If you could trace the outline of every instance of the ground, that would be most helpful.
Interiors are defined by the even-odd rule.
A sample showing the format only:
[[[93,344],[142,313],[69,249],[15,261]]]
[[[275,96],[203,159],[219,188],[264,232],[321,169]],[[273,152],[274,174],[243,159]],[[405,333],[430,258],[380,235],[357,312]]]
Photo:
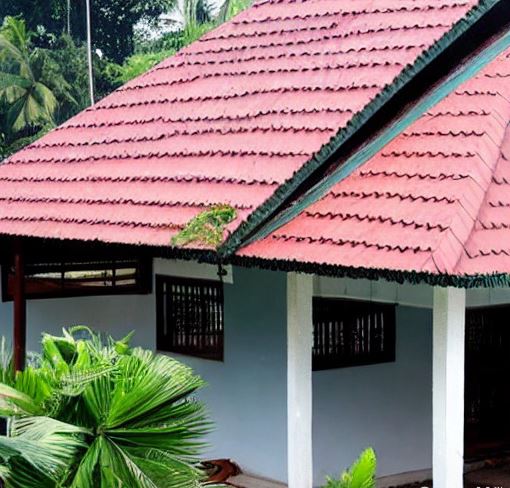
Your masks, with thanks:
[[[510,465],[502,466],[490,468],[485,468],[466,474],[465,483],[465,488],[510,488]],[[424,482],[399,488],[432,488],[432,484]]]

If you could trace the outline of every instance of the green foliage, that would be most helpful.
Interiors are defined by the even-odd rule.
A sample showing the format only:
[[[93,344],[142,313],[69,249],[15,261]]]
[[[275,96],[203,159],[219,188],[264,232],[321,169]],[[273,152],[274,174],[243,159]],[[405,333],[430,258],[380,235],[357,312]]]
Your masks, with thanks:
[[[45,50],[51,60],[45,67],[45,77],[50,80],[61,78],[65,80],[64,84],[54,84],[52,88],[59,103],[56,119],[58,125],[85,108],[90,104],[88,85],[88,66],[85,46],[77,44],[70,36],[63,34],[51,42],[49,49]],[[93,60],[93,66],[95,82],[95,94],[97,99],[101,99],[120,85],[119,81],[111,80],[107,75],[109,62],[94,55]]]
[[[373,449],[367,448],[361,455],[355,463],[346,471],[341,475],[339,479],[328,478],[324,488],[376,488],[376,483],[375,479],[377,467],[377,462],[375,453]]]
[[[93,40],[94,48],[98,48],[110,59],[117,63],[122,63],[124,59],[133,53],[134,46],[133,39],[133,28],[139,21],[144,20],[150,23],[156,23],[160,14],[170,11],[177,4],[177,0],[129,0],[93,0],[92,5]],[[71,34],[75,40],[82,41],[86,40],[85,1],[51,0],[1,0],[0,5],[0,17],[20,15],[26,19],[28,28],[33,31],[37,30],[38,26],[44,26],[48,32],[57,36],[66,31],[67,23],[68,5],[70,6]]]
[[[222,23],[236,15],[251,5],[252,0],[225,0],[221,6],[218,16],[218,22]]]
[[[27,30],[23,20],[7,17],[0,31],[0,161],[45,134],[48,130],[64,121],[89,105],[87,62],[85,46],[79,46],[66,34],[50,41],[50,49],[35,47],[33,39],[35,35]],[[109,93],[122,83],[116,80],[111,80],[106,74],[109,62],[94,56],[94,68],[96,83],[96,95],[98,99]]]
[[[225,227],[236,218],[237,214],[236,210],[231,205],[215,205],[194,217],[177,235],[172,238],[172,245],[181,247],[191,243],[195,243],[216,248],[223,242]]]
[[[23,17],[26,21],[27,25],[30,30],[35,31],[39,25],[44,25],[53,32],[60,32],[63,28],[63,24],[64,12],[66,4],[66,0],[2,0],[0,3],[0,19],[9,16],[18,16]]]
[[[5,337],[1,337],[0,342],[0,382],[5,384],[12,385],[14,381],[14,370],[12,358],[12,354],[11,349],[7,343]]]
[[[7,16],[0,31],[0,160],[38,138],[54,126],[84,107],[80,94],[84,84],[70,84],[64,75],[54,51],[34,47],[32,41],[32,33],[28,32],[23,20]],[[71,59],[68,64],[62,62],[69,73],[72,69]],[[72,71],[75,77],[80,70]],[[74,60],[75,66],[79,62]]]
[[[158,52],[150,53],[134,54],[126,59],[122,66],[114,63],[109,63],[105,71],[106,75],[111,81],[112,83],[123,84],[144,73],[160,62],[164,59],[174,54],[176,50],[163,50]]]
[[[0,102],[5,108],[5,129],[7,134],[19,132],[31,128],[54,124],[54,116],[58,103],[48,81],[44,77],[44,69],[48,59],[44,52],[38,49],[30,50],[30,35],[26,30],[24,21],[11,17],[6,17],[0,32],[0,57],[3,61],[5,70],[0,73]]]
[[[198,466],[197,457],[204,445],[201,439],[210,427],[202,405],[191,397],[204,383],[187,367],[168,357],[137,348],[129,348],[129,336],[118,342],[110,337],[104,341],[87,328],[78,327],[63,331],[63,337],[44,335],[39,363],[17,373],[13,385],[0,384],[0,414],[10,418],[8,436],[0,436],[0,477],[7,488],[96,488],[125,487],[158,488],[197,488],[203,485],[204,474]]]

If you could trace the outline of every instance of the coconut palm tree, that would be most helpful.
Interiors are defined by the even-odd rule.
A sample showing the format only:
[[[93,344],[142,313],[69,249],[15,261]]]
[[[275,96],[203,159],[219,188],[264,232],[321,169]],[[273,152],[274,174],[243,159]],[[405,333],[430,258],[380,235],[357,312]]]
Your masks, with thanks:
[[[219,23],[222,23],[226,21],[251,5],[252,0],[223,0],[218,13],[217,18]]]
[[[0,32],[0,58],[2,70],[0,74],[0,102],[6,106],[5,129],[12,134],[31,128],[54,125],[54,115],[59,105],[48,81],[44,79],[44,66],[47,61],[47,57],[44,51],[39,49],[30,50],[30,34],[26,31],[25,21],[12,17],[6,17]],[[65,80],[53,80],[53,82],[65,82]]]
[[[197,456],[203,446],[202,436],[210,429],[202,405],[191,397],[204,384],[189,368],[168,357],[137,348],[129,348],[129,337],[117,342],[110,338],[105,341],[84,327],[64,331],[63,337],[44,336],[39,364],[18,373],[12,386],[0,383],[0,415],[10,418],[8,436],[0,436],[0,477],[7,488],[108,488],[112,487],[145,488],[194,488],[202,486],[204,474],[197,465]]]

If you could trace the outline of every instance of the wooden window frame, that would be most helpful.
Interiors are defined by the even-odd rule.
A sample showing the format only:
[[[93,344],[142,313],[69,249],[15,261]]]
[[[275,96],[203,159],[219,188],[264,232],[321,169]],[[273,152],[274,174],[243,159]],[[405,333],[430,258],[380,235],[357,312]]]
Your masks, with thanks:
[[[34,293],[27,290],[26,295],[27,299],[44,299],[94,296],[117,295],[148,294],[152,293],[152,267],[151,260],[147,258],[128,258],[112,259],[93,258],[77,260],[69,259],[60,261],[54,260],[50,262],[27,263],[25,269],[25,277],[26,283],[30,278],[31,274],[52,273],[61,273],[62,287]],[[71,271],[103,270],[112,272],[112,284],[101,287],[65,288],[65,282],[64,273]],[[115,285],[115,270],[129,267],[136,267],[135,285]],[[2,286],[2,301],[12,301],[12,295],[9,291],[9,275],[12,275],[11,266],[3,263],[1,272]]]
[[[313,297],[313,323],[314,337],[312,358],[313,370],[317,371],[395,362],[396,358],[396,305],[371,301],[353,300],[343,298]],[[363,353],[353,351],[351,355],[346,356],[339,350],[333,353],[320,355],[321,344],[318,338],[321,334],[318,330],[320,322],[325,323],[328,314],[344,314],[348,323],[355,320],[355,315],[365,309],[372,313],[377,312],[383,321],[384,333],[382,350],[378,351]],[[343,339],[349,341],[352,335],[351,328],[343,332]],[[330,333],[338,332],[338,327],[330,327]],[[325,330],[321,337],[326,338]],[[323,341],[323,348],[328,346]],[[341,341],[340,337],[336,340]]]
[[[157,350],[162,352],[173,353],[221,362],[224,358],[224,304],[223,283],[218,280],[201,279],[162,275],[157,274],[155,278],[156,310]],[[209,302],[209,314],[215,315],[218,311],[215,307],[219,305],[219,330],[209,332],[210,336],[216,337],[216,344],[214,348],[199,346],[177,344],[176,333],[164,332],[165,328],[173,327],[175,330],[175,324],[166,323],[169,318],[167,314],[172,305],[171,293],[165,292],[165,287],[172,286],[197,287],[201,290],[199,294],[199,299],[201,308]],[[204,301],[203,291],[205,287],[214,288],[217,292],[217,298],[208,302]],[[194,336],[195,340],[203,341],[204,334],[204,324],[200,323],[199,330]],[[211,317],[201,310],[200,315],[201,321]],[[191,335],[187,335],[185,340],[190,341]],[[210,325],[205,327],[211,329]]]

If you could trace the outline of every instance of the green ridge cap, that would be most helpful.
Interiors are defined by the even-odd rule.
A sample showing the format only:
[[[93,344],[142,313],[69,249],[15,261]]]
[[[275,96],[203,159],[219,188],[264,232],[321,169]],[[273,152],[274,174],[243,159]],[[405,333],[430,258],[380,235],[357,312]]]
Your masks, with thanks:
[[[406,85],[412,80],[455,41],[464,34],[496,5],[506,0],[480,0],[479,4],[474,7],[446,33],[428,49],[418,56],[414,63],[403,69],[396,78],[375,96],[361,111],[357,112],[347,124],[341,129],[288,180],[277,189],[274,194],[255,210],[218,249],[218,253],[225,257],[233,254],[244,244],[243,239],[266,219],[271,216],[271,212],[280,205],[315,171],[328,162],[333,154],[337,151],[365,124],[369,121],[374,114],[382,109]]]

